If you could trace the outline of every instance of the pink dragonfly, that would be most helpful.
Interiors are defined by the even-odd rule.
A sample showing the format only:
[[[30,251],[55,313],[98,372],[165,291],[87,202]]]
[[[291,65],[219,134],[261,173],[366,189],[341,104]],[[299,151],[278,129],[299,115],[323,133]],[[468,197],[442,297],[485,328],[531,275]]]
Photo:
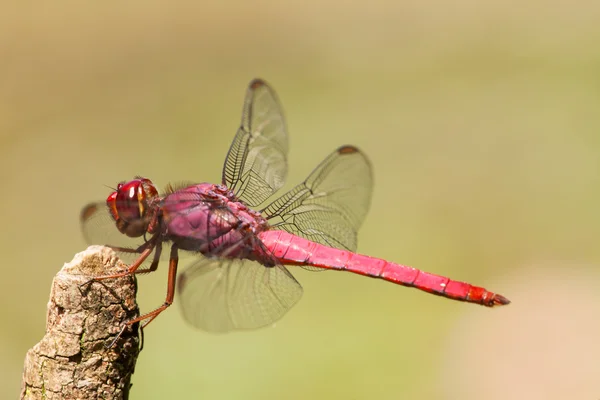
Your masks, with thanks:
[[[372,174],[369,160],[354,146],[341,146],[323,160],[305,181],[257,211],[253,209],[265,203],[270,196],[283,186],[287,170],[288,137],[281,107],[273,90],[263,80],[255,79],[249,85],[244,103],[241,124],[226,157],[221,184],[204,183],[170,186],[160,195],[151,180],[140,177],[118,185],[105,202],[91,204],[82,209],[81,219],[84,235],[89,243],[109,245],[131,264],[124,273],[97,278],[104,279],[156,270],[160,259],[168,256],[169,264],[167,293],[164,305],[127,323],[143,322],[144,327],[171,305],[177,288],[185,318],[193,325],[207,331],[218,332],[258,328],[272,324],[283,316],[302,296],[302,287],[285,266],[300,266],[307,269],[347,271],[419,289],[437,295],[490,307],[509,304],[509,299],[482,288],[384,260],[355,253],[357,245],[357,232],[369,208],[372,189]],[[177,278],[178,259],[183,253],[194,254],[198,259]]]

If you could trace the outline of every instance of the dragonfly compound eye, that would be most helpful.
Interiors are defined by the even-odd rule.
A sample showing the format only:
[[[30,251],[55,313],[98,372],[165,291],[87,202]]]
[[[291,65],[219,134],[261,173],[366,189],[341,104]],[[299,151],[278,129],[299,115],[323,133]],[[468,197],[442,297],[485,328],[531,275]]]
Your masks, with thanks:
[[[116,191],[110,194],[106,201],[112,216],[116,223],[119,230],[129,236],[136,237],[143,235],[147,230],[150,220],[147,216],[148,210],[148,201],[159,195],[151,181],[143,178],[139,178],[119,185]]]

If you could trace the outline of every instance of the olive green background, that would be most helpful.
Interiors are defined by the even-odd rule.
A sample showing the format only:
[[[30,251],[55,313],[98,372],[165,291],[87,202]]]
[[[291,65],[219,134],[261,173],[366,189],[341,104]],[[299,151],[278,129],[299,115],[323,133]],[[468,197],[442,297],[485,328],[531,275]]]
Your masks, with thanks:
[[[376,173],[372,208],[359,235],[359,251],[487,287],[510,298],[513,304],[496,310],[447,300],[350,273],[292,271],[305,288],[303,300],[272,328],[217,336],[197,331],[185,324],[176,305],[150,325],[133,380],[132,399],[600,399],[600,171],[600,4],[596,2],[538,1],[372,1],[353,5],[339,0],[280,2],[144,2],[17,2],[0,6],[0,150],[2,283],[0,293],[0,398],[16,398],[24,355],[43,335],[45,312],[52,276],[86,246],[79,231],[78,212],[87,201],[104,199],[114,184],[140,173],[162,186],[176,180],[219,181],[224,156],[237,128],[246,84],[258,75],[271,83],[284,105],[291,138],[289,186],[303,179],[319,161],[340,144],[356,144],[369,155]],[[139,278],[141,308],[144,312],[163,302],[167,276],[164,265],[156,274]]]

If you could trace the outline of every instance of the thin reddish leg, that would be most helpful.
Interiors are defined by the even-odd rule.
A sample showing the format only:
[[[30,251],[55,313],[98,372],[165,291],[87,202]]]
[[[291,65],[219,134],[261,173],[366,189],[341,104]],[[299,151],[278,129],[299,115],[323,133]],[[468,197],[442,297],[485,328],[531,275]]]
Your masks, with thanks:
[[[101,280],[117,278],[134,274],[151,253],[157,244],[157,236],[153,236],[144,246],[148,246],[141,252],[139,257],[129,266],[126,271],[119,273],[110,275],[98,276],[93,278],[92,281],[99,281]],[[158,257],[155,256],[152,265],[147,269],[140,270],[139,273],[145,273],[150,272],[156,270],[158,263]],[[160,249],[156,252],[160,255]],[[135,251],[130,252],[137,252],[137,250],[133,250]]]
[[[434,294],[456,300],[475,303],[490,307],[509,304],[509,300],[503,296],[489,291],[483,288],[419,270],[411,267],[389,262],[385,260],[357,254],[349,251],[328,247],[305,239],[283,231],[267,231],[259,234],[262,241],[271,251],[274,256],[283,264],[304,265],[336,270],[343,270],[375,278],[379,278],[390,282],[419,289]]]
[[[148,313],[127,322],[127,325],[131,325],[138,322],[146,320],[142,325],[143,329],[158,316],[161,312],[165,310],[173,303],[175,292],[176,277],[177,273],[178,259],[178,250],[176,246],[172,244],[169,262],[168,280],[166,297],[163,305]]]
[[[139,269],[138,268],[135,272],[136,275],[148,273],[156,271],[158,267],[159,262],[162,251],[162,244],[159,240],[156,245],[153,260],[149,268]]]
[[[168,278],[167,293],[165,301],[163,305],[148,313],[126,322],[126,323],[121,330],[113,340],[106,348],[109,348],[113,346],[129,326],[131,326],[136,323],[147,319],[148,320],[141,325],[141,331],[143,336],[143,329],[158,316],[161,312],[165,310],[173,303],[175,293],[175,289],[178,261],[178,254],[176,245],[172,245],[171,250],[169,264]],[[150,268],[141,272],[147,272],[154,271],[158,265],[158,259],[160,255],[161,247],[159,244],[157,247],[157,253]]]

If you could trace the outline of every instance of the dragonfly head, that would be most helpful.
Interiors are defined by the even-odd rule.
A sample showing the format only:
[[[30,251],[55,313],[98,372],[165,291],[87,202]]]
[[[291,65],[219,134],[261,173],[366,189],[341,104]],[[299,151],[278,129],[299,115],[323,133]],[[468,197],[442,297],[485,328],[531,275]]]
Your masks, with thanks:
[[[139,177],[125,183],[119,183],[116,190],[109,195],[106,202],[112,216],[120,232],[125,234],[130,237],[139,237],[146,233],[150,228],[155,215],[155,211],[150,205],[153,199],[158,198],[158,192],[153,184],[149,179]]]

